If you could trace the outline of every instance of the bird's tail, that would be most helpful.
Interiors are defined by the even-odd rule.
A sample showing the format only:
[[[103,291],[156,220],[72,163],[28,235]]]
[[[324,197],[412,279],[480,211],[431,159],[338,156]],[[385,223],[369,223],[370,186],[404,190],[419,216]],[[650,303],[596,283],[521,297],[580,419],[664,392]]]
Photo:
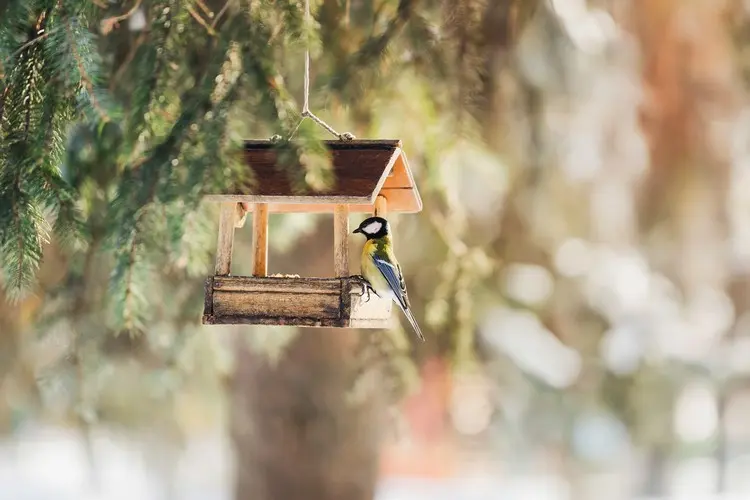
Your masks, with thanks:
[[[409,321],[415,332],[421,341],[424,342],[425,338],[422,333],[420,328],[410,309],[408,308],[401,307],[405,315]]]

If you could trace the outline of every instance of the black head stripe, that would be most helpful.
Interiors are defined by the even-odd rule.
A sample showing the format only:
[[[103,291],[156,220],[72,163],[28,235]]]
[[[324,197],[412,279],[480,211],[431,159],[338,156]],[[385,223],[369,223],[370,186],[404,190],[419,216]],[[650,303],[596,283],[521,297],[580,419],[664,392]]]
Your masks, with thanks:
[[[387,220],[381,217],[369,217],[362,222],[359,226],[359,232],[362,232],[369,239],[373,239],[380,238],[389,234],[389,224]],[[379,225],[379,229],[375,232],[367,232],[368,228],[370,231],[374,225]]]

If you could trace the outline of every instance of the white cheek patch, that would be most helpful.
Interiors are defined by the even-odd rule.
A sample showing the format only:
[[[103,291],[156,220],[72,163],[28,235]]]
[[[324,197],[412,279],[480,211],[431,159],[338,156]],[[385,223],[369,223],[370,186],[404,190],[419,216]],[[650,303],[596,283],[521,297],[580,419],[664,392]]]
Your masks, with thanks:
[[[368,234],[374,234],[378,233],[381,229],[382,227],[382,223],[377,221],[373,221],[367,225],[362,228],[363,231]]]

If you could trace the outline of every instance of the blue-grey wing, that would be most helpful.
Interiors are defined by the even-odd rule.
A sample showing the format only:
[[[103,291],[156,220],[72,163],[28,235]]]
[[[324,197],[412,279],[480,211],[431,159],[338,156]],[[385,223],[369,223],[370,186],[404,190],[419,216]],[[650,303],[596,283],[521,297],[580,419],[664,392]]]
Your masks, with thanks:
[[[377,256],[373,256],[373,260],[376,266],[385,278],[402,308],[407,308],[408,306],[405,283],[399,266],[392,263],[390,261]]]

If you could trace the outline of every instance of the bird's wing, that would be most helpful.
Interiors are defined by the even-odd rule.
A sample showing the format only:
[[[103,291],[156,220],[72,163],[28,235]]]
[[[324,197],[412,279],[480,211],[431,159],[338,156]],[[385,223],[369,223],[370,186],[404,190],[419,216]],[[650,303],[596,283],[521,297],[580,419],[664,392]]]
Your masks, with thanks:
[[[410,308],[405,282],[399,265],[390,261],[386,257],[374,255],[373,260],[376,266],[385,278],[394,294],[398,304],[406,316],[421,341],[426,341],[417,322]]]
[[[386,256],[376,255],[372,256],[373,261],[378,269],[385,278],[389,286],[400,305],[404,309],[409,307],[405,284],[399,265],[394,263]]]

